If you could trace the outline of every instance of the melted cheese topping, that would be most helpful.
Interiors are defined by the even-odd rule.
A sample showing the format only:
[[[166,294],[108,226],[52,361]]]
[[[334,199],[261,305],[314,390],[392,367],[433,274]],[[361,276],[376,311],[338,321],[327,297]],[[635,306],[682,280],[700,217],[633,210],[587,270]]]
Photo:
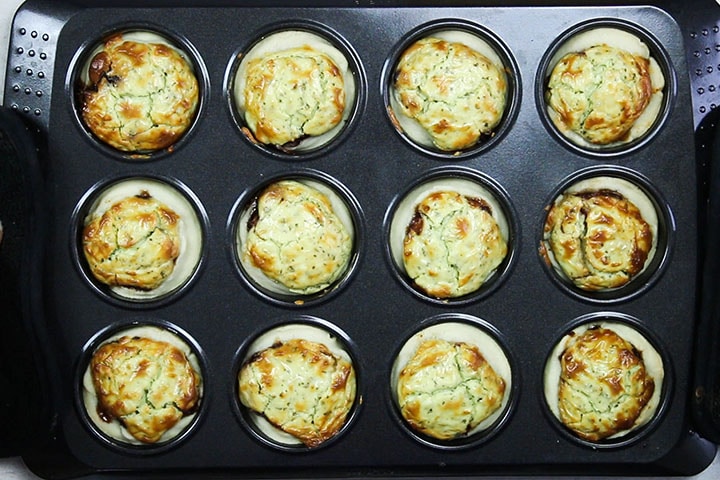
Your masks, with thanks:
[[[345,105],[345,97],[341,74],[330,58],[304,47],[278,52],[249,63],[247,73],[247,86],[245,91],[246,121],[258,142],[282,146],[299,140],[307,136],[322,135],[336,126],[341,120]]]
[[[404,417],[421,432],[438,439],[448,439],[473,435],[488,429],[500,418],[509,403],[512,386],[512,372],[510,364],[502,348],[495,339],[481,329],[468,323],[448,321],[431,326],[420,331],[407,340],[400,350],[393,364],[390,381],[393,398]]]
[[[439,32],[435,35],[419,40],[405,50],[399,60],[390,96],[392,111],[402,114],[393,116],[412,138],[422,145],[435,147],[444,151],[456,151],[472,147],[485,136],[489,136],[502,119],[507,101],[507,80],[503,64],[488,44],[476,36],[463,32]]]
[[[492,208],[481,199],[462,195],[456,192],[441,191],[430,194],[417,205],[413,218],[407,228],[404,243],[404,263],[406,272],[421,289],[430,295],[439,298],[455,297],[474,292],[481,287],[488,277],[494,273],[507,254],[507,245],[494,218]]]
[[[199,103],[199,84],[192,66],[186,55],[162,37],[145,32],[114,35],[95,50],[80,74],[82,89],[82,101],[81,116],[86,125],[100,140],[121,151],[142,153],[150,152],[169,147],[185,133],[194,119]]]
[[[612,28],[597,28],[574,36],[559,48],[549,63],[548,114],[555,125],[568,139],[581,146],[592,147],[610,147],[630,142],[642,136],[652,127],[662,107],[665,84],[664,75],[656,60],[651,57],[647,45],[636,36],[628,32]]]
[[[202,228],[197,213],[186,197],[170,185],[150,179],[134,179],[119,182],[105,189],[92,204],[84,221],[84,247],[94,275],[109,285],[112,292],[122,297],[135,300],[150,300],[171,292],[182,285],[192,274],[200,261],[202,250]],[[172,248],[168,249],[168,234],[163,226],[172,224]],[[141,197],[151,197],[153,202],[146,201]],[[123,236],[115,236],[112,232],[120,232]],[[166,206],[157,210],[158,205]],[[148,222],[154,218],[157,222]]]
[[[261,143],[272,144],[288,151],[306,151],[322,146],[337,135],[349,116],[355,100],[355,79],[344,54],[321,36],[309,32],[297,31],[284,31],[270,35],[259,42],[244,55],[234,79],[233,94],[236,105],[246,122],[253,139]]]
[[[255,427],[276,442],[286,445],[302,445],[315,448],[339,433],[346,422],[357,395],[357,384],[352,360],[338,338],[321,328],[303,324],[291,324],[273,329],[256,339],[248,349],[248,354],[238,375],[239,400],[254,413],[250,418]]]
[[[348,268],[352,254],[354,231],[352,218],[342,199],[329,188],[314,181],[283,180],[270,185],[259,196],[254,205],[241,215],[237,231],[238,251],[243,266],[254,281],[273,292],[285,294],[289,293],[312,294],[326,289],[342,276]]]
[[[94,276],[104,284],[150,290],[156,288],[172,273],[180,248],[177,214],[144,192],[140,192],[137,196],[126,198],[115,204],[100,217],[89,223],[83,231],[83,243],[85,255]]]
[[[496,270],[507,253],[510,236],[510,227],[501,205],[489,189],[473,180],[457,177],[435,179],[424,183],[413,189],[399,202],[392,217],[388,239],[393,260],[399,270],[411,278],[430,295],[439,298],[449,298],[464,295],[479,289]],[[443,207],[425,214],[428,219],[424,238],[416,238],[417,234],[408,232],[408,226],[413,225],[419,208],[430,199],[438,197],[442,198],[459,199],[459,203],[448,200]],[[479,209],[470,207],[467,199],[473,199],[471,203],[485,207]],[[491,240],[486,245],[477,242],[478,237]],[[465,205],[465,214],[458,211],[459,205]],[[451,228],[460,221],[461,229]],[[466,235],[455,235],[463,232],[473,232]]]
[[[150,326],[141,326],[128,329],[110,337],[96,350],[83,375],[83,401],[89,418],[98,429],[108,436],[121,442],[136,445],[161,443],[168,441],[182,433],[196,417],[203,392],[201,370],[196,353],[181,339],[167,330]]]
[[[547,404],[554,415],[577,435],[590,441],[620,438],[644,425],[654,417],[661,399],[664,370],[662,358],[646,338],[634,329],[622,323],[603,321],[580,326],[565,335],[552,351],[545,368],[544,387]]]
[[[403,416],[413,428],[429,436],[443,440],[449,440],[465,434],[473,429],[500,407],[505,388],[504,382],[492,369],[476,346],[463,342],[453,343],[438,339],[424,341],[400,373],[397,389],[398,402]]]

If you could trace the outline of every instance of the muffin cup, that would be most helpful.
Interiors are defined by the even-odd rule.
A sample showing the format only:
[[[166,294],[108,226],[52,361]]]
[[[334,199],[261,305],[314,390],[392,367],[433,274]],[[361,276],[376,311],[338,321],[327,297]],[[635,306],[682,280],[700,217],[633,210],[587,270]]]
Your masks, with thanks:
[[[520,383],[517,369],[499,331],[487,322],[469,315],[458,313],[449,313],[435,316],[424,320],[408,333],[395,352],[389,371],[389,393],[391,412],[402,430],[420,444],[443,450],[454,450],[472,448],[487,442],[500,433],[514,411]],[[400,373],[423,341],[432,339],[445,340],[451,342],[462,342],[477,346],[483,356],[493,369],[504,380],[505,388],[500,407],[470,431],[450,440],[442,440],[425,434],[416,430],[403,418],[398,400],[397,387]]]
[[[519,233],[519,226],[515,212],[504,189],[490,177],[478,171],[462,167],[440,167],[429,171],[406,188],[402,194],[395,198],[386,214],[384,225],[386,240],[385,251],[392,271],[399,282],[415,295],[429,302],[444,305],[458,305],[473,302],[487,297],[497,289],[509,274],[516,257],[516,249]],[[477,290],[457,297],[437,298],[429,294],[421,288],[408,275],[403,261],[404,239],[408,227],[413,219],[416,206],[429,194],[442,191],[455,192],[465,196],[480,199],[489,205],[500,232],[507,245],[507,252],[497,268],[485,278]]]
[[[261,443],[281,451],[293,453],[305,453],[327,447],[341,441],[358,417],[362,401],[362,371],[356,349],[350,338],[336,326],[325,320],[307,315],[302,315],[281,322],[272,327],[258,331],[244,342],[236,353],[232,382],[232,403],[237,417],[242,426],[250,435]],[[325,345],[334,355],[351,363],[354,370],[356,386],[355,400],[348,413],[344,423],[337,433],[317,446],[311,447],[305,445],[297,438],[270,423],[265,417],[242,404],[239,397],[238,376],[243,365],[255,354],[274,345],[278,342],[286,342],[295,339],[301,339]]]
[[[617,192],[634,204],[639,210],[643,218],[648,224],[653,235],[652,245],[642,270],[630,277],[628,282],[618,287],[592,290],[581,288],[570,279],[556,259],[545,235],[546,216],[544,216],[540,228],[539,256],[546,270],[552,279],[560,288],[573,297],[594,302],[617,302],[627,300],[641,294],[651,288],[661,275],[670,255],[675,223],[669,207],[649,181],[638,173],[623,167],[589,167],[566,178],[553,194],[545,209],[545,215],[549,213],[553,205],[567,194],[587,191],[594,192],[606,189]]]
[[[73,241],[71,247],[72,255],[81,275],[92,289],[106,299],[113,302],[120,302],[126,306],[145,306],[151,304],[163,303],[177,296],[189,286],[198,273],[203,263],[207,225],[207,217],[199,201],[187,187],[175,179],[146,176],[129,176],[98,183],[89,190],[80,201],[73,212],[71,225],[74,230],[70,237]],[[114,204],[123,199],[141,194],[146,192],[179,215],[181,247],[172,272],[159,286],[151,290],[143,290],[120,285],[108,285],[100,281],[93,273],[85,256],[83,245],[83,230],[90,216],[100,216]]]
[[[287,306],[310,306],[324,301],[335,295],[347,285],[357,269],[360,258],[360,251],[364,241],[364,233],[360,205],[349,190],[335,179],[321,172],[313,170],[300,170],[293,172],[281,174],[268,179],[255,187],[244,192],[234,206],[230,216],[228,229],[232,248],[231,257],[242,281],[254,294],[272,303]],[[318,191],[328,198],[336,215],[351,238],[352,246],[348,262],[343,272],[330,284],[317,291],[309,293],[296,291],[269,277],[242,253],[248,234],[248,223],[253,213],[258,196],[269,186],[285,180],[292,180]]]
[[[175,151],[188,141],[196,126],[207,97],[208,74],[199,54],[191,44],[184,38],[154,26],[150,27],[128,26],[108,33],[101,39],[83,45],[73,58],[66,84],[66,92],[69,98],[73,99],[72,106],[77,123],[90,142],[104,153],[117,159],[132,161],[156,159],[161,158]],[[83,92],[92,86],[90,79],[89,70],[95,56],[104,50],[105,41],[120,35],[123,39],[142,43],[163,45],[170,48],[187,62],[197,82],[198,89],[197,102],[184,126],[178,125],[172,134],[174,138],[170,144],[152,148],[121,148],[95,134],[83,118]],[[173,115],[178,115],[175,107]],[[150,129],[159,129],[156,125]]]
[[[564,435],[576,443],[595,449],[610,449],[624,447],[637,442],[647,435],[662,418],[666,409],[672,384],[672,367],[664,350],[658,342],[636,318],[625,314],[614,312],[596,312],[576,318],[569,326],[547,356],[543,373],[542,394],[546,412],[552,424]],[[560,376],[560,357],[566,347],[566,343],[571,336],[581,334],[595,327],[602,327],[613,331],[632,344],[641,354],[647,373],[653,378],[655,385],[653,394],[633,426],[599,441],[592,441],[581,438],[560,422],[558,406],[558,383]]]
[[[480,154],[498,143],[510,127],[516,115],[520,99],[520,76],[518,67],[509,49],[494,33],[479,25],[468,21],[447,19],[429,22],[414,29],[397,45],[384,65],[382,74],[381,93],[388,118],[393,128],[404,141],[420,152],[441,159],[458,159]],[[481,134],[477,142],[470,146],[458,149],[442,149],[436,146],[425,128],[415,119],[403,114],[394,85],[396,78],[398,64],[404,52],[416,42],[427,38],[436,38],[449,42],[463,44],[488,58],[493,65],[497,66],[505,78],[507,90],[504,110],[498,123],[490,132]]]
[[[364,104],[366,83],[359,57],[348,42],[339,35],[323,25],[307,21],[298,21],[273,24],[257,34],[254,42],[237,52],[228,66],[225,77],[225,88],[229,110],[238,129],[246,140],[255,147],[274,157],[290,160],[300,160],[313,158],[326,152],[348,135],[351,127]],[[245,78],[248,63],[267,55],[298,47],[308,47],[329,57],[338,68],[342,75],[345,100],[341,118],[337,124],[320,134],[308,134],[286,143],[276,144],[259,140],[248,122],[247,111],[243,94],[246,84]]]
[[[562,34],[550,48],[542,60],[536,79],[536,102],[541,117],[548,131],[561,143],[573,151],[597,157],[609,157],[627,154],[640,148],[652,139],[660,128],[669,114],[676,90],[676,78],[668,56],[661,44],[640,26],[618,19],[596,19],[576,25]],[[562,124],[559,116],[550,106],[547,100],[548,82],[552,72],[560,59],[568,53],[582,51],[590,47],[603,44],[621,49],[649,60],[649,71],[652,82],[652,93],[647,105],[624,138],[604,144],[593,143],[567,127],[559,128]]]
[[[207,401],[205,383],[207,378],[206,360],[200,346],[185,332],[176,326],[163,320],[144,318],[140,318],[124,322],[118,322],[103,329],[87,342],[83,349],[82,357],[76,369],[76,405],[82,422],[93,435],[106,445],[126,453],[142,455],[161,453],[176,447],[180,443],[186,441],[203,417]],[[115,420],[108,422],[101,419],[97,409],[97,399],[89,369],[90,361],[94,353],[103,345],[124,336],[138,336],[169,343],[184,352],[188,360],[200,378],[200,400],[196,411],[184,417],[155,443],[144,443],[134,438],[122,424]]]

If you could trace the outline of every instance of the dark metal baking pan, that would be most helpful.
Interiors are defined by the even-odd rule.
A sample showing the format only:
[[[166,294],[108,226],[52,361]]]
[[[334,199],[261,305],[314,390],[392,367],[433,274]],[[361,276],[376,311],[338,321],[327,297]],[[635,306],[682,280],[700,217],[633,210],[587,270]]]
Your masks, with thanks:
[[[32,331],[52,416],[44,436],[23,456],[31,469],[48,478],[91,474],[112,476],[194,474],[209,476],[334,476],[453,475],[596,472],[602,474],[691,474],[702,470],[712,459],[707,442],[690,432],[688,393],[691,387],[698,267],[698,178],[694,152],[693,112],[682,30],[671,14],[654,7],[475,6],[343,5],[257,5],[222,2],[205,7],[156,2],[150,7],[131,2],[50,2],[30,0],[17,12],[11,38],[5,102],[40,130],[48,146],[42,156],[44,185],[31,192],[47,204],[47,236],[37,253],[43,272],[31,279],[30,291],[43,297],[23,320]],[[518,66],[519,109],[501,140],[481,154],[455,160],[440,159],[411,148],[393,129],[380,94],[382,71],[394,47],[407,33],[424,24],[450,18],[477,23],[504,41]],[[270,25],[306,21],[322,24],[350,44],[361,60],[361,82],[367,89],[353,126],[341,143],[321,155],[305,160],[278,159],[251,146],[237,129],[227,102],[226,76],[235,56]],[[509,199],[518,228],[512,269],[492,294],[468,303],[437,304],[415,296],[394,276],[385,257],[384,217],[397,195],[433,169],[442,166],[477,170],[502,186]],[[358,199],[365,231],[354,276],[332,298],[302,306],[277,304],[258,297],[240,281],[230,251],[228,227],[235,202],[270,176],[296,174],[307,169],[335,178]],[[661,126],[649,141],[624,155],[600,156],[575,151],[556,139],[541,118],[536,85],[542,58],[560,34],[587,21],[620,21],[648,34],[669,59],[669,106]],[[108,447],[88,430],[76,406],[76,369],[86,343],[107,326],[140,318],[158,319],[178,326],[203,348],[207,366],[205,413],[190,435],[172,449],[140,455]],[[129,176],[171,177],[190,188],[208,217],[204,264],[190,286],[178,297],[148,306],[109,301],[88,285],[73,260],[73,213],[93,185]],[[109,32],[130,26],[155,27],[194,47],[207,72],[204,102],[192,134],[177,151],[144,162],[128,160],[95,145],[78,123],[73,104],[72,73],[80,49]],[[362,367],[362,406],[348,432],[327,448],[299,454],[273,450],[246,432],[234,411],[233,367],[235,351],[257,331],[307,314],[334,324],[352,341]],[[659,194],[671,214],[668,258],[660,273],[638,294],[606,301],[572,296],[551,281],[537,252],[545,207],[557,186],[576,172],[599,167],[635,171]],[[493,438],[475,447],[449,451],[417,442],[395,421],[389,396],[390,357],[406,334],[425,320],[452,313],[482,320],[496,329],[515,362],[519,381],[513,411]],[[542,397],[542,366],[555,341],[571,324],[590,315],[632,318],[659,343],[668,360],[669,386],[660,418],[632,442],[599,449],[569,438],[549,420]]]

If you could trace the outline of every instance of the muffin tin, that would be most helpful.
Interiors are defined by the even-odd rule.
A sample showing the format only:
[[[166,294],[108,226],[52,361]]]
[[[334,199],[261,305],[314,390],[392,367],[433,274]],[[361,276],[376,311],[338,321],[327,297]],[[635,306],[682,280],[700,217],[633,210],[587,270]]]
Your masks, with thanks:
[[[35,47],[51,61],[42,67],[48,108],[27,111],[47,141],[43,168],[44,188],[35,192],[50,216],[43,251],[35,253],[43,273],[32,279],[34,291],[44,294],[45,304],[33,306],[26,321],[37,338],[49,406],[56,421],[48,426],[47,444],[25,456],[29,466],[45,476],[58,475],[46,469],[49,460],[67,476],[123,470],[129,474],[200,470],[240,476],[258,473],[281,478],[312,470],[312,475],[441,475],[491,472],[593,472],[693,473],[707,466],[700,460],[677,455],[676,445],[690,441],[686,417],[694,331],[693,318],[697,292],[697,183],[687,69],[679,26],[668,13],[653,7],[346,7],[336,8],[283,6],[207,8],[159,6],[155,9],[58,5],[31,0],[22,6],[13,25],[13,42],[22,32],[35,31],[39,11],[58,20],[45,43]],[[93,340],[107,330],[146,322],[176,326],[201,353],[205,381],[201,414],[181,441],[156,449],[127,449],[95,434],[81,408],[82,385],[76,374]],[[73,99],[78,67],[89,49],[108,34],[137,29],[156,30],[193,52],[203,95],[196,122],[178,147],[148,156],[125,156],[98,144],[80,124]],[[556,135],[547,119],[542,92],[548,54],[572,31],[601,26],[625,29],[647,40],[665,72],[665,105],[653,132],[629,148],[606,153],[576,149]],[[359,373],[359,403],[342,434],[323,449],[276,448],[242,412],[236,401],[237,358],[251,339],[276,326],[309,322],[327,326],[347,344]],[[415,145],[399,131],[389,115],[388,84],[398,52],[420,33],[453,27],[479,32],[500,47],[512,85],[508,111],[497,134],[480,148],[455,155],[441,155]],[[587,317],[631,319],[659,345],[666,368],[661,406],[651,422],[628,441],[601,445],[578,441],[559,429],[543,398],[544,364],[552,349],[566,331]],[[78,253],[78,232],[90,199],[104,186],[129,177],[162,180],[183,191],[198,215],[203,235],[200,263],[184,285],[157,300],[138,301],[109,294],[90,281]],[[260,148],[241,131],[242,120],[232,104],[233,75],[244,52],[275,30],[320,31],[352,58],[356,102],[344,128],[331,142],[306,154]],[[389,386],[396,354],[404,342],[424,325],[441,322],[478,324],[508,356],[513,382],[505,409],[487,434],[459,446],[438,445],[409,433],[398,415]],[[652,197],[658,209],[662,233],[653,265],[641,287],[622,295],[598,297],[571,291],[548,268],[539,250],[546,208],[572,179],[590,172],[633,180]],[[246,205],[262,187],[277,178],[308,178],[334,189],[345,202],[355,227],[355,250],[349,273],[327,294],[305,298],[277,294],[248,280],[236,253],[237,226]],[[436,178],[480,183],[502,207],[510,240],[508,257],[482,292],[457,301],[426,298],[408,285],[393,256],[392,237],[394,211],[408,192]],[[10,46],[8,89],[33,67]]]

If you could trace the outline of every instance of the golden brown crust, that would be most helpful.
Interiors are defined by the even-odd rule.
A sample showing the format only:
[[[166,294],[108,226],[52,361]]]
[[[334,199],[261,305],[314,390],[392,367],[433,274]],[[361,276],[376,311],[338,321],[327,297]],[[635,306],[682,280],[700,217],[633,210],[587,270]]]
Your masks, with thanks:
[[[293,292],[306,294],[318,292],[328,287],[342,275],[348,266],[352,251],[352,237],[335,211],[329,198],[317,189],[294,180],[283,180],[268,186],[258,197],[255,210],[248,223],[248,231],[246,243],[243,247],[244,258],[268,277],[278,282]]]
[[[430,339],[422,342],[414,354],[401,371],[398,379],[397,394],[401,413],[413,429],[432,437],[443,440],[449,440],[470,432],[501,407],[506,385],[504,380],[494,370],[476,346],[462,342],[452,342],[440,339]]]
[[[239,396],[243,405],[263,415],[273,425],[296,438],[309,447],[316,447],[336,435],[343,426],[355,401],[356,389],[355,370],[350,362],[334,354],[324,344],[302,339],[292,339],[284,342],[279,342],[253,355],[243,366],[238,376]]]
[[[88,70],[89,85],[82,85],[81,97],[82,109],[81,114],[86,127],[100,140],[122,151],[143,153],[167,148],[177,141],[186,131],[194,119],[199,101],[199,84],[191,66],[174,48],[162,43],[149,43],[124,39],[119,33],[107,40],[100,51],[91,60]]]
[[[182,351],[169,343],[142,337],[124,336],[100,346],[93,355],[89,367],[98,402],[97,413],[102,420],[108,422],[119,421],[135,439],[145,443],[155,443],[161,440],[164,433],[169,430],[185,416],[193,414],[199,406],[201,378]]]
[[[555,65],[551,73],[548,84],[547,99],[550,106],[556,114],[556,124],[562,131],[571,130],[592,144],[601,145],[624,141],[636,121],[647,107],[654,92],[650,72],[650,64],[648,59],[608,45],[596,45],[579,52],[573,52],[566,55]]]
[[[245,118],[254,137],[260,143],[280,146],[291,145],[310,136],[319,136],[329,131],[341,122],[345,109],[346,96],[343,73],[329,56],[308,46],[303,46],[269,54],[249,61],[246,72],[244,96]]]
[[[494,64],[485,56],[462,43],[452,42],[437,38],[429,37],[417,41],[404,51],[397,65],[394,87],[403,115],[414,119],[427,131],[436,147],[444,151],[455,151],[472,147],[483,137],[491,134],[502,118],[507,100],[507,82],[503,68]]]
[[[558,400],[560,420],[579,437],[591,441],[601,440],[632,428],[653,395],[656,383],[646,370],[642,356],[633,345],[611,329],[598,327],[589,329],[582,334],[570,339],[560,357],[561,370]]]
[[[644,269],[653,247],[653,234],[650,225],[646,222],[637,206],[618,192],[611,190],[600,190],[564,194],[559,201],[555,202],[548,213],[544,230],[544,237],[554,260],[567,277],[579,288],[590,291],[618,288],[626,284]]]
[[[428,195],[416,206],[415,213],[407,228],[403,243],[403,260],[406,272],[419,288],[435,298],[450,298],[465,295],[478,290],[497,269],[506,256],[508,249],[492,208],[484,199],[461,194],[454,191],[437,191]]]
[[[101,215],[90,214],[83,232],[83,250],[92,274],[101,282],[110,286],[120,286],[143,290],[151,290],[158,287],[172,273],[181,248],[181,240],[179,232],[179,217],[173,210],[157,201],[145,191],[136,196],[128,197],[115,203]]]

